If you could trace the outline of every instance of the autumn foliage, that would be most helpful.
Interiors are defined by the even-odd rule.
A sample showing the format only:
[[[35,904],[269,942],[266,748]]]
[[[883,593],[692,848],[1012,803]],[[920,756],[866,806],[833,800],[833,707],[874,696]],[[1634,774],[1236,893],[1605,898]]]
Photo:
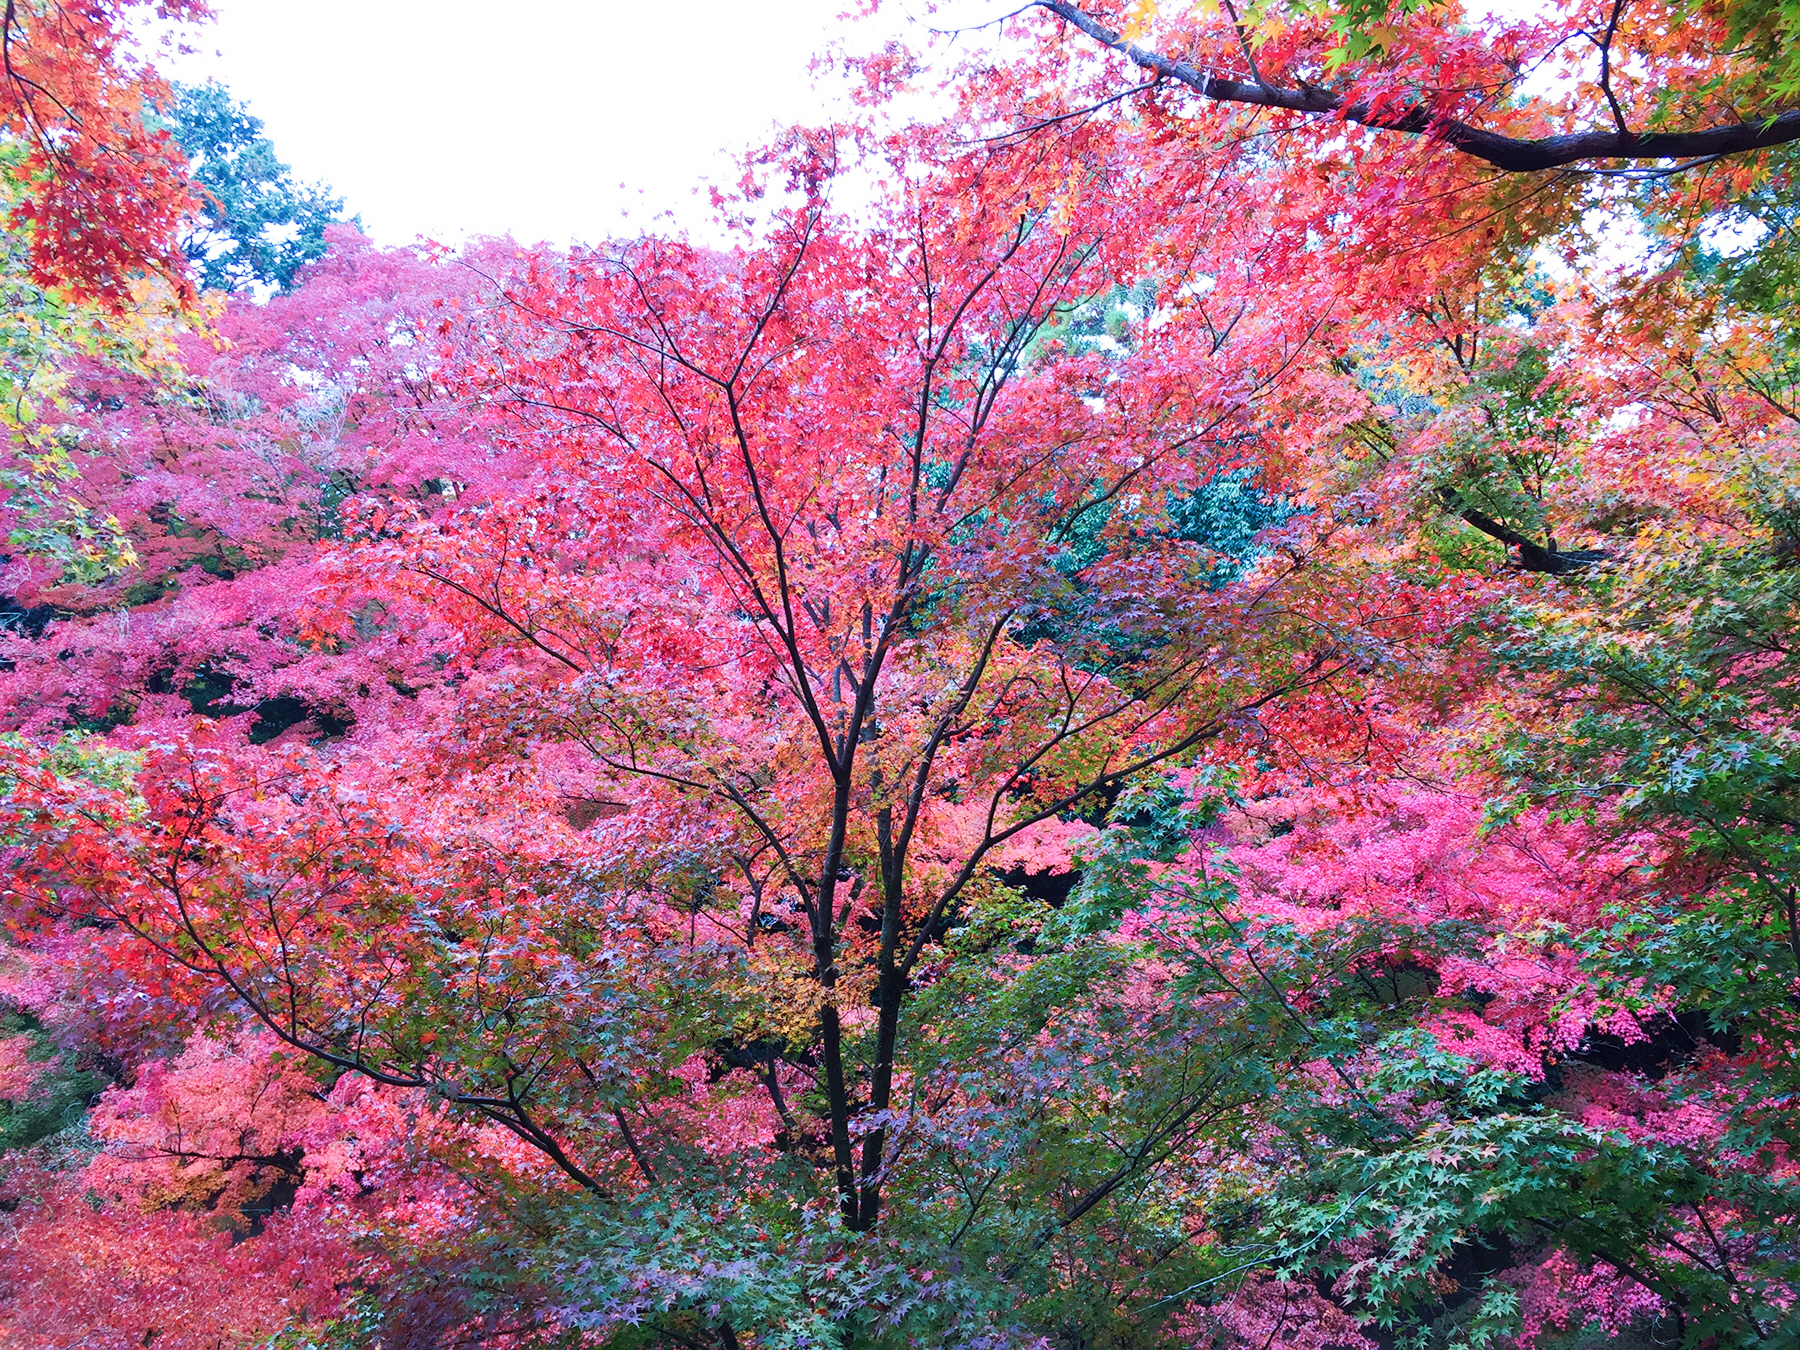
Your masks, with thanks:
[[[1395,1347],[1784,1346],[1800,1338],[1795,1039],[1800,998],[1794,652],[1800,521],[1786,11],[1625,1],[1473,24],[1462,7],[1034,6],[975,48],[889,48],[856,61],[858,120],[793,131],[748,157],[711,244],[654,234],[573,248],[384,249],[342,225],[287,289],[193,299],[173,241],[198,208],[182,157],[141,116],[168,96],[105,5],[9,9],[15,267],[56,324],[15,322],[1,629],[0,1322],[7,1345],[42,1346]]]

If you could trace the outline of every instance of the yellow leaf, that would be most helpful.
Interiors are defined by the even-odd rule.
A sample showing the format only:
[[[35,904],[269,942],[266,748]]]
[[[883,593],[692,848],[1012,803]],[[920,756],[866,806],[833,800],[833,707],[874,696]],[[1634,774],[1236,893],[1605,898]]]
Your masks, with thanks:
[[[1128,41],[1134,41],[1142,35],[1156,15],[1157,7],[1157,0],[1133,0],[1126,14],[1121,35]]]

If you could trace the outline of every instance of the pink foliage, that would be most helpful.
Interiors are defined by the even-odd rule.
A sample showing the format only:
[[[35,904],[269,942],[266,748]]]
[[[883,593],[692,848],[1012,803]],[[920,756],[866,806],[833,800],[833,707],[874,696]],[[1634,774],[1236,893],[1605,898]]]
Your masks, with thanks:
[[[1284,922],[1313,933],[1353,918],[1385,924],[1395,933],[1388,961],[1418,963],[1434,974],[1439,997],[1469,997],[1481,1006],[1442,1010],[1424,1023],[1445,1049],[1491,1067],[1540,1077],[1547,1057],[1569,1050],[1597,1029],[1639,1040],[1646,1035],[1635,1018],[1599,1011],[1567,938],[1599,924],[1604,907],[1630,896],[1643,856],[1536,813],[1483,836],[1481,800],[1466,795],[1412,790],[1364,801],[1316,794],[1280,803],[1293,828],[1275,837],[1238,843],[1228,854],[1241,873],[1241,907],[1258,922]],[[1429,935],[1432,926],[1454,924],[1460,936],[1446,949]]]
[[[339,1237],[299,1218],[276,1215],[260,1235],[240,1242],[210,1214],[168,1209],[146,1212],[128,1200],[94,1203],[90,1180],[83,1171],[48,1171],[15,1167],[4,1188],[17,1207],[0,1219],[0,1341],[19,1350],[53,1350],[74,1344],[105,1350],[131,1350],[153,1343],[179,1350],[214,1350],[222,1344],[249,1344],[289,1325],[328,1316],[337,1306],[337,1287],[346,1270]]]
[[[1357,1321],[1309,1286],[1260,1274],[1244,1281],[1227,1300],[1181,1318],[1189,1344],[1209,1350],[1374,1350],[1375,1343],[1363,1334]]]
[[[27,559],[15,559],[0,582],[21,606],[52,605],[68,613],[50,622],[50,643],[13,630],[0,636],[0,720],[38,734],[84,719],[153,725],[196,708],[213,716],[241,715],[265,700],[283,698],[346,722],[385,706],[415,670],[378,638],[373,596],[354,596],[347,621],[366,625],[354,652],[321,648],[312,630],[324,559],[342,528],[343,505],[357,493],[376,489],[432,508],[493,486],[518,464],[432,371],[447,353],[476,339],[482,285],[475,272],[405,250],[378,250],[348,227],[338,227],[328,257],[308,270],[304,286],[261,305],[234,299],[219,320],[217,335],[188,334],[179,343],[186,388],[171,390],[97,365],[75,372],[86,412],[72,457],[81,475],[74,486],[90,510],[116,516],[136,549],[140,566],[99,584],[68,584]]]
[[[31,1099],[33,1087],[43,1070],[43,1065],[30,1059],[28,1053],[32,1047],[32,1038],[24,1033],[0,1038],[0,1098],[14,1103]]]
[[[1523,1319],[1519,1343],[1528,1347],[1547,1333],[1594,1325],[1605,1335],[1616,1336],[1662,1313],[1662,1301],[1640,1284],[1601,1264],[1585,1270],[1559,1250],[1534,1265],[1509,1272],[1509,1278],[1520,1286]]]
[[[153,1061],[143,1066],[131,1088],[109,1092],[91,1117],[90,1132],[107,1147],[89,1168],[92,1184],[106,1192],[134,1195],[146,1206],[209,1207],[224,1213],[247,1209],[285,1179],[299,1179],[306,1135],[328,1111],[324,1090],[292,1052],[282,1053],[268,1035],[247,1037],[232,1042],[198,1034],[172,1063]]]

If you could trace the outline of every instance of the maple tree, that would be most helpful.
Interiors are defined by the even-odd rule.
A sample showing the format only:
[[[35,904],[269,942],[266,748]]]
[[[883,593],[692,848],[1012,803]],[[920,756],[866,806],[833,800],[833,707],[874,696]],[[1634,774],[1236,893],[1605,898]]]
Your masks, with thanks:
[[[134,273],[150,269],[185,287],[185,272],[172,245],[174,230],[189,206],[191,187],[178,149],[166,134],[150,130],[143,116],[146,107],[167,97],[167,86],[138,58],[130,21],[132,10],[152,9],[162,17],[191,22],[206,17],[205,5],[184,0],[107,4],[14,3],[0,17],[5,84],[0,106],[0,133],[6,141],[6,178],[19,192],[9,204],[11,227],[26,238],[31,275],[37,283],[115,308],[125,302]]]
[[[92,356],[119,367],[154,370],[165,352],[167,323],[190,308],[195,297],[171,234],[194,201],[182,154],[167,134],[151,126],[145,115],[170,91],[143,59],[130,20],[150,5],[119,5],[9,4],[0,18],[0,60],[6,83],[0,102],[0,191],[9,221],[0,276],[0,385],[5,393],[3,420],[16,450],[0,477],[9,492],[17,524],[11,542],[57,558],[74,573],[91,577],[131,562],[130,544],[111,515],[93,512],[66,488],[74,473],[59,434],[59,416],[68,413],[67,365]],[[193,22],[207,15],[202,4],[171,3],[153,7],[162,19]]]
[[[47,351],[56,414],[19,427],[15,457],[57,446],[57,502],[11,479],[13,624],[0,649],[0,847],[6,849],[4,1326],[20,1344],[329,1345],[1357,1346],[1786,1345],[1797,1329],[1793,651],[1795,376],[1781,10],[1561,10],[1478,33],[1450,6],[1338,14],[1138,7],[1094,20],[1306,106],[1184,105],[1162,84],[1119,98],[1112,68],[1032,15],[949,70],[941,123],[895,118],[886,99],[939,75],[898,47],[863,61],[868,120],[779,139],[717,201],[728,247],[648,235],[588,249],[383,250],[341,225],[276,294],[224,297],[209,327],[163,333],[153,360],[98,342]],[[1615,99],[1620,121],[1587,156],[1656,158],[1664,135],[1766,136],[1674,173],[1505,175],[1471,167],[1495,138],[1539,152]],[[1522,60],[1584,46],[1609,60],[1533,103],[1504,97]],[[76,520],[107,521],[130,554],[71,546]]]

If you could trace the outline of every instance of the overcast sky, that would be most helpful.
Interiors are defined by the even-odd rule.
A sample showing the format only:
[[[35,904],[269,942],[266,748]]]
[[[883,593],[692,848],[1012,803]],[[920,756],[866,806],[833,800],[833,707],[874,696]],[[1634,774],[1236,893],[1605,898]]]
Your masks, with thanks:
[[[192,55],[159,65],[188,83],[216,76],[262,120],[279,153],[302,179],[328,182],[382,242],[403,243],[422,235],[453,243],[470,234],[511,232],[523,240],[597,240],[622,230],[622,209],[645,226],[661,210],[697,226],[705,214],[692,191],[703,177],[729,178],[729,163],[719,153],[758,140],[778,121],[817,120],[828,94],[812,87],[807,67],[812,55],[848,32],[860,48],[876,30],[836,19],[853,0],[682,0],[675,4],[585,0],[306,0],[213,0],[217,22],[191,32]],[[879,24],[904,22],[891,4]]]
[[[701,180],[729,181],[735,175],[726,152],[763,140],[776,123],[824,120],[843,87],[840,79],[816,87],[807,68],[813,56],[837,41],[868,51],[895,32],[917,49],[929,39],[917,19],[941,28],[979,25],[1016,9],[1018,0],[883,0],[874,20],[840,19],[858,0],[423,0],[209,0],[218,20],[186,32],[193,53],[157,64],[188,83],[218,77],[263,120],[278,152],[304,180],[330,183],[377,240],[398,245],[423,236],[454,244],[472,234],[512,233],[523,241],[590,242],[651,225],[662,211],[693,232],[710,233]],[[1515,14],[1541,0],[1490,0],[1489,9]],[[992,29],[960,39],[985,43]]]

